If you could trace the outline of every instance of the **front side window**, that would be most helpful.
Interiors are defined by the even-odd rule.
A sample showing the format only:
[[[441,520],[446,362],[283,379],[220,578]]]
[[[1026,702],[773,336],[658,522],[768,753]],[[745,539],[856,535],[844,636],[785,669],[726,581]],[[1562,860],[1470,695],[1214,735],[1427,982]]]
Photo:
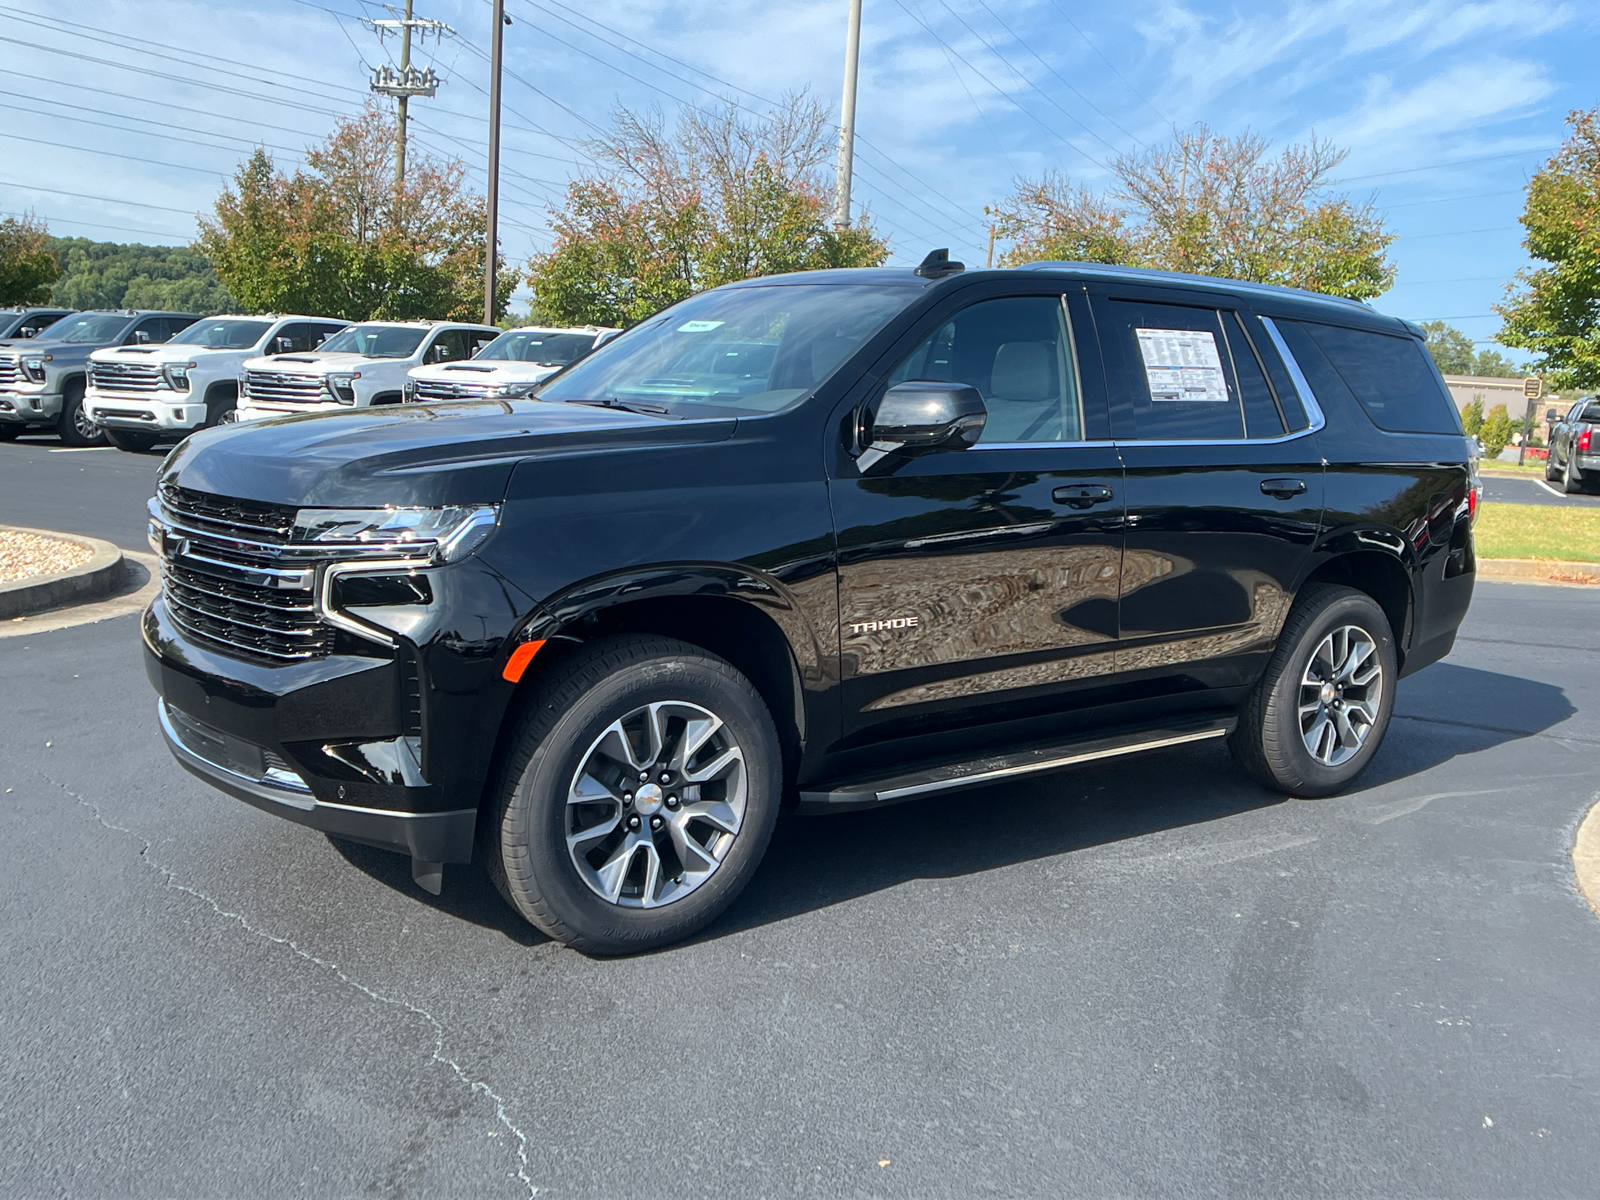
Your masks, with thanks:
[[[425,355],[425,361],[429,363],[439,363],[462,360],[468,357],[465,330],[449,330],[439,333]]]
[[[71,344],[85,344],[108,343],[117,339],[119,334],[129,326],[129,317],[121,314],[88,314],[64,319],[50,327],[48,333],[49,339]]]
[[[574,361],[594,347],[595,335],[531,330],[512,330],[497,337],[476,355],[478,359],[516,361],[548,366],[563,366]]]
[[[354,353],[367,358],[382,359],[396,359],[407,358],[414,354],[428,331],[420,328],[371,324],[360,324],[347,327],[323,343],[320,351]]]
[[[193,323],[171,339],[171,344],[190,345],[210,349],[242,350],[255,346],[270,328],[270,322],[242,320],[201,320]]]
[[[143,320],[129,333],[126,339],[127,344],[162,344],[168,341],[177,330],[173,326],[185,327],[191,322],[183,322],[161,317],[151,317]]]
[[[912,380],[952,381],[972,385],[982,396],[989,414],[978,444],[1082,441],[1081,409],[1073,352],[1060,296],[1029,296],[984,300],[958,312],[921,342],[889,376],[889,385]]]
[[[676,416],[747,415],[780,411],[808,395],[893,317],[922,294],[917,288],[807,284],[766,284],[719,289],[699,294],[647,320],[605,344],[539,389],[540,400],[632,405]]]

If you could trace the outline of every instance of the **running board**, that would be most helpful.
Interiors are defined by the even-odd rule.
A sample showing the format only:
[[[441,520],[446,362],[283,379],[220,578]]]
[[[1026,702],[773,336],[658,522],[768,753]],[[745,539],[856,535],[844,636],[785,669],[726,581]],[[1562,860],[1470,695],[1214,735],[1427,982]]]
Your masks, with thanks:
[[[838,785],[828,790],[801,790],[799,812],[811,815],[842,812],[893,804],[956,789],[988,784],[1094,761],[1229,736],[1236,724],[1235,717],[1231,716],[1199,722],[1182,722],[1115,735],[1031,747],[1014,753],[943,765],[887,778]]]

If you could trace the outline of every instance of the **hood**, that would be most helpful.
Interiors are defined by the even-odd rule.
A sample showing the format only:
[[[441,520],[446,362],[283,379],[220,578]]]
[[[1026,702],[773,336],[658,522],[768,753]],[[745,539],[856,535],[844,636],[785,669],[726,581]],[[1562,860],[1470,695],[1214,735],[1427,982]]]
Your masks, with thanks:
[[[501,500],[516,463],[529,459],[591,455],[655,446],[717,442],[730,437],[737,423],[731,419],[679,421],[590,406],[527,400],[422,404],[299,415],[217,427],[194,434],[178,446],[162,466],[161,481],[213,494],[293,506],[348,506],[355,507],[492,503]]]
[[[119,362],[161,365],[174,362],[203,361],[210,356],[221,355],[236,355],[249,352],[248,347],[244,350],[233,350],[187,345],[162,344],[157,345],[105,347],[95,351],[90,357],[96,362]]]
[[[415,368],[408,374],[415,380],[429,380],[478,385],[491,383],[536,382],[552,376],[560,367],[512,360],[473,360],[426,365]]]
[[[247,370],[274,371],[292,374],[320,376],[334,371],[356,371],[376,363],[404,361],[403,360],[369,359],[359,354],[346,352],[327,353],[314,352],[288,353],[256,357],[246,360],[242,367]]]
[[[30,353],[49,354],[54,362],[86,360],[93,351],[106,347],[104,343],[66,343],[58,341],[35,339],[17,339],[0,342],[0,349],[9,353],[19,351]]]

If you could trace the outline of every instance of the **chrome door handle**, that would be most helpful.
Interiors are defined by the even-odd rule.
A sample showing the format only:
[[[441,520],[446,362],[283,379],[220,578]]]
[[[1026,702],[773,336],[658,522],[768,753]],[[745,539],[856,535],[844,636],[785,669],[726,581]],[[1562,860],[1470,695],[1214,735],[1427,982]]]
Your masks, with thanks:
[[[1307,490],[1307,484],[1302,480],[1287,478],[1276,478],[1261,481],[1260,488],[1263,494],[1285,500],[1297,495],[1304,494]]]
[[[1100,503],[1109,502],[1113,497],[1112,489],[1103,485],[1076,485],[1056,488],[1052,493],[1054,501],[1078,509],[1084,509]]]

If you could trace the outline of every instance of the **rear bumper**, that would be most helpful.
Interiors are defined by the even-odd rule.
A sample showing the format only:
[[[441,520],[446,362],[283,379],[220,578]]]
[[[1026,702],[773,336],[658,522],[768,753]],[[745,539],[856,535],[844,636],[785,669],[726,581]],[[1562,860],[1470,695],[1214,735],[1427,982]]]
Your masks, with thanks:
[[[1590,454],[1588,455],[1577,455],[1576,460],[1576,465],[1579,471],[1600,473],[1600,455]]]
[[[148,397],[99,392],[91,388],[85,396],[84,409],[89,417],[102,426],[118,429],[157,431],[189,431],[204,424],[207,406],[199,400],[170,401]]]

